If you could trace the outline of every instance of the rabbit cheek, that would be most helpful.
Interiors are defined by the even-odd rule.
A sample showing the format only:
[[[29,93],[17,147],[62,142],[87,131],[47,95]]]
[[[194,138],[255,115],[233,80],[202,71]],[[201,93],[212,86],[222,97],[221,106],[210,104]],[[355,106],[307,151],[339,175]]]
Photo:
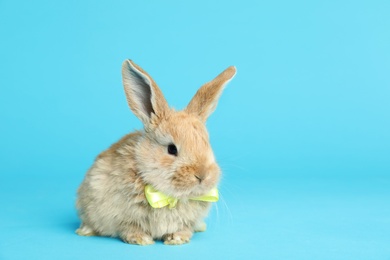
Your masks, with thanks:
[[[220,169],[217,164],[213,164],[209,166],[207,170],[208,174],[207,175],[203,182],[203,185],[206,187],[204,188],[210,189],[216,186],[219,180],[220,176]]]
[[[174,162],[175,159],[171,156],[169,155],[167,155],[160,158],[160,165],[164,168],[166,169],[171,167]]]

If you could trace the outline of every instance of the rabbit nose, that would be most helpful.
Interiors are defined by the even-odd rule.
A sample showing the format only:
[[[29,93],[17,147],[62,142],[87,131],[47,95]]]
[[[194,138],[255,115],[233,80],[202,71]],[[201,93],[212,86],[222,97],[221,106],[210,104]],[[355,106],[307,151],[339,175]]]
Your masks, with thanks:
[[[195,175],[195,178],[197,178],[200,184],[203,180],[203,178],[199,177],[201,176]]]
[[[196,178],[199,182],[200,184],[203,180],[204,178],[205,177],[199,174],[198,174],[194,176],[196,177]]]

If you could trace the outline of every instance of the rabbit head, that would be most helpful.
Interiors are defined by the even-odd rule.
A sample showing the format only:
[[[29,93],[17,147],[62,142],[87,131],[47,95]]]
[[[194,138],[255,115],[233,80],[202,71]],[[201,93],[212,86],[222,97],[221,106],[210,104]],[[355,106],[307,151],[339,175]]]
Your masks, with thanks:
[[[217,185],[220,177],[220,169],[216,161],[211,147],[205,123],[208,117],[215,109],[218,99],[227,83],[233,78],[236,72],[235,67],[229,67],[214,79],[201,87],[183,111],[175,111],[169,107],[160,89],[151,77],[141,68],[129,59],[123,63],[122,71],[123,81],[127,101],[132,111],[142,122],[144,126],[144,132],[135,149],[135,158],[137,170],[145,183],[151,185],[156,189],[170,196],[183,199],[204,194]]]

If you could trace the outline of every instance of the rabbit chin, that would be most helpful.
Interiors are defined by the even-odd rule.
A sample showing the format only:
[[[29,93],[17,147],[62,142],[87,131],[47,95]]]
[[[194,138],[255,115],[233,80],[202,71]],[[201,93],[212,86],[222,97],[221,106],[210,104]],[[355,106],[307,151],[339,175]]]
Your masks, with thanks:
[[[219,178],[219,174],[212,177],[208,178],[207,178],[201,182],[200,183],[197,179],[190,183],[179,183],[179,184],[172,180],[170,191],[172,192],[172,196],[178,198],[188,198],[195,197],[203,195],[207,193],[213,188],[217,186]]]
[[[186,199],[203,195],[209,192],[212,188],[216,187],[219,179],[219,173],[217,176],[213,176],[213,178],[208,178],[200,182],[196,179],[192,180],[188,179],[185,182],[183,179],[179,181],[175,178],[167,179],[166,178],[157,180],[156,178],[150,179],[148,180],[144,178],[145,183],[151,185],[156,189],[161,192],[169,196],[180,199]]]
[[[169,183],[165,182],[158,182],[150,181],[152,182],[148,182],[148,184],[152,185],[154,188],[163,193],[171,197],[177,198],[180,199],[186,199],[203,195],[207,193],[213,188],[217,185],[216,184],[211,186],[203,183],[199,183],[198,181],[194,182],[195,183],[191,185],[181,186],[179,187],[175,186],[173,182]]]
[[[184,187],[180,188],[179,189],[171,186],[168,190],[167,194],[168,194],[173,197],[180,199],[187,199],[195,197],[201,196],[209,192],[214,186],[210,187],[202,184],[196,184],[191,187],[183,188]]]

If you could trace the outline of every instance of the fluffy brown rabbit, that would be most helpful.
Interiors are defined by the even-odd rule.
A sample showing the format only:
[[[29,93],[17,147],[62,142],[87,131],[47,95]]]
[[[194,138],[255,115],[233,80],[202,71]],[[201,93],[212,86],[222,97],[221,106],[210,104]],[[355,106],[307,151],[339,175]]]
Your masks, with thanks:
[[[130,133],[99,155],[87,173],[78,191],[77,206],[82,223],[76,234],[86,236],[95,235],[119,237],[127,243],[143,245],[153,244],[155,239],[162,239],[165,244],[177,245],[189,242],[194,231],[202,231],[206,228],[203,219],[210,209],[210,202],[194,200],[190,199],[201,196],[217,186],[220,176],[220,169],[215,160],[205,125],[205,121],[215,108],[224,87],[234,76],[236,72],[235,67],[229,67],[214,79],[201,87],[183,111],[175,111],[169,107],[160,89],[149,75],[131,60],[125,60],[122,69],[123,83],[128,104],[133,112],[143,122],[144,130]],[[146,199],[145,190],[146,185],[177,200],[177,204],[173,207],[152,208]]]

